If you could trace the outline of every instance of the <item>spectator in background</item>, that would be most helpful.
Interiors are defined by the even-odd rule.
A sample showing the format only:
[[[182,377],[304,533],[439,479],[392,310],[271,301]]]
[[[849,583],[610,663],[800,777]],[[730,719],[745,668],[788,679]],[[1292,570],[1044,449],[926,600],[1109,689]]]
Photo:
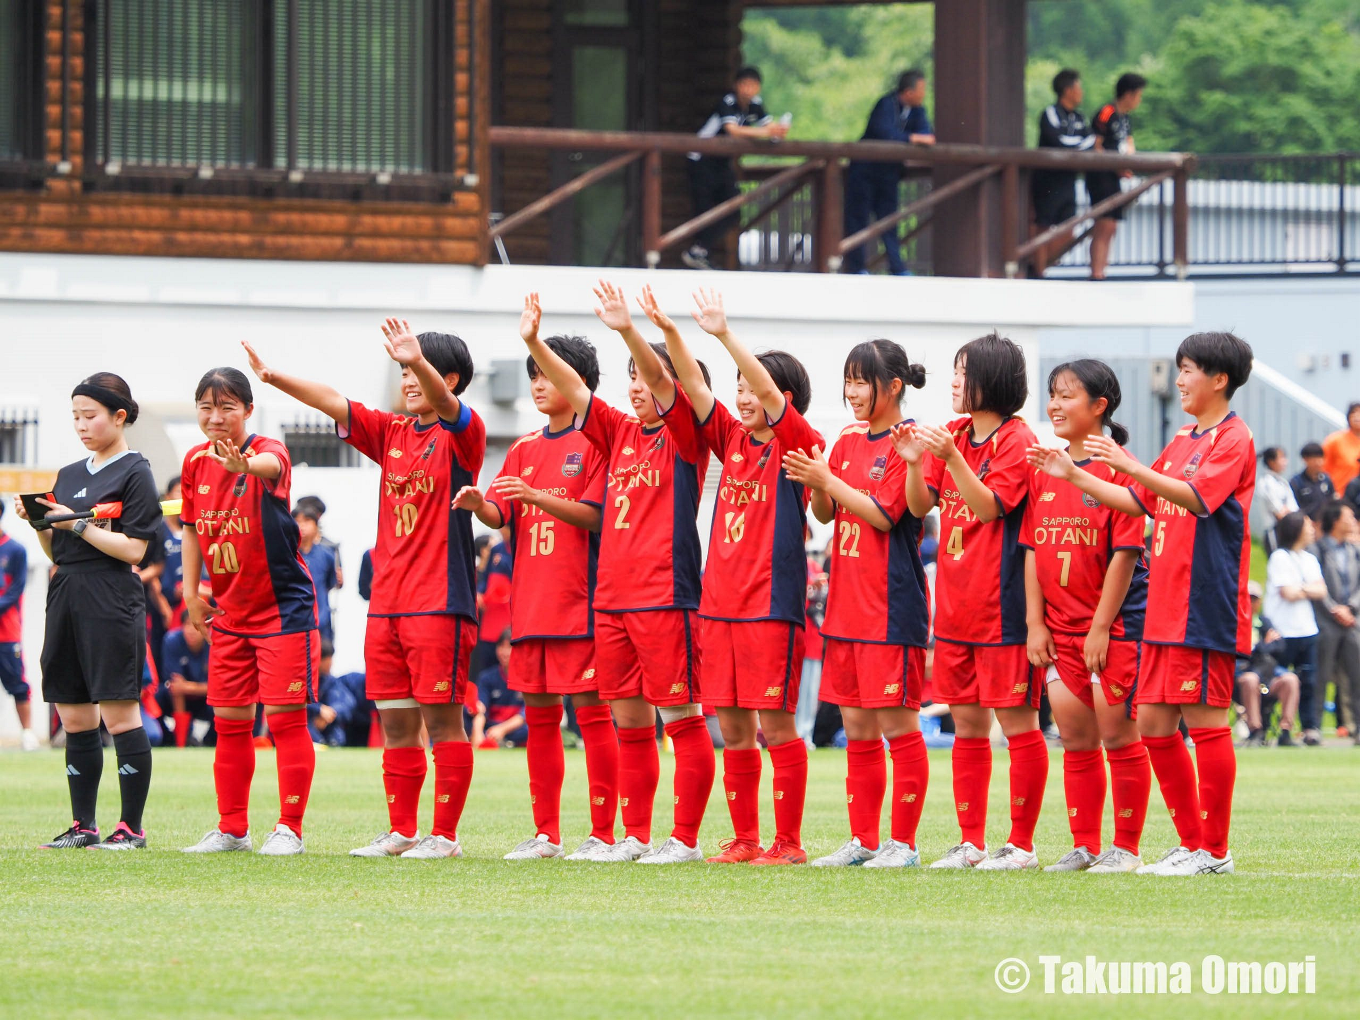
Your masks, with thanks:
[[[26,548],[0,529],[0,682],[8,695],[13,698],[21,729],[22,748],[27,751],[39,750],[39,739],[32,728],[31,691],[26,679],[22,651],[22,600],[26,585],[28,565]],[[4,502],[0,500],[0,521],[4,515]]]
[[[307,707],[313,742],[340,747],[367,747],[373,703],[367,700],[365,693],[365,674],[352,673],[337,677],[332,672],[333,645],[323,639],[320,654],[320,678],[317,691],[317,703]]]
[[[873,108],[861,140],[933,145],[936,139],[924,105],[927,85],[923,72],[913,69],[900,74],[896,90],[881,97]],[[898,210],[900,185],[904,168],[901,162],[851,161],[845,177],[844,234],[848,237]],[[902,260],[898,226],[880,236],[886,254],[890,273],[895,276],[909,275]],[[842,269],[846,273],[866,273],[866,246],[861,246],[846,253]]]
[[[496,645],[502,632],[510,625],[510,603],[513,562],[510,545],[510,529],[508,525],[493,536],[484,536],[487,540],[485,546],[478,546],[477,603],[479,618],[478,642],[473,651],[470,676],[478,677],[496,662]]]
[[[1324,461],[1320,469],[1326,472],[1337,489],[1345,492],[1352,480],[1360,476],[1360,402],[1352,402],[1347,409],[1346,415],[1348,427],[1330,434],[1323,441]]]
[[[324,643],[334,644],[330,591],[339,587],[338,565],[333,550],[321,543],[319,524],[321,513],[314,502],[305,498],[298,501],[293,510],[293,516],[299,527],[299,551],[309,571],[315,588],[319,637]]]
[[[1248,581],[1248,588],[1253,618],[1252,652],[1249,658],[1238,658],[1236,665],[1236,685],[1239,699],[1243,707],[1249,734],[1243,746],[1265,746],[1265,723],[1262,712],[1263,696],[1275,698],[1281,708],[1281,722],[1278,742],[1280,746],[1292,746],[1292,729],[1297,720],[1299,689],[1298,678],[1278,664],[1272,653],[1281,649],[1283,640],[1267,619],[1261,616],[1262,589],[1257,581]]]
[[[1281,519],[1275,528],[1279,546],[1268,559],[1264,614],[1283,640],[1278,649],[1271,653],[1277,664],[1298,676],[1300,695],[1300,714],[1305,745],[1315,746],[1320,743],[1320,700],[1316,680],[1318,626],[1312,603],[1326,599],[1328,592],[1318,560],[1308,549],[1314,543],[1316,531],[1313,521],[1302,512],[1294,512]]]
[[[1115,85],[1115,100],[1102,106],[1093,120],[1094,141],[1093,150],[1131,154],[1135,151],[1129,115],[1140,105],[1147,79],[1135,73],[1124,73]],[[1093,225],[1090,254],[1092,279],[1101,280],[1105,278],[1110,248],[1119,222],[1124,216],[1124,206],[1098,218]],[[1121,191],[1121,178],[1132,176],[1132,170],[1087,172],[1086,177],[1087,191],[1093,206]]]
[[[1324,455],[1322,447],[1317,442],[1309,442],[1300,451],[1305,467],[1289,481],[1300,511],[1310,518],[1316,520],[1323,506],[1337,497],[1336,489],[1333,481],[1323,469]]]
[[[1360,547],[1357,542],[1357,521],[1351,506],[1334,500],[1322,509],[1319,524],[1320,537],[1312,550],[1322,566],[1327,595],[1314,608],[1319,628],[1317,685],[1323,694],[1329,681],[1335,684],[1337,737],[1353,736],[1360,743],[1354,713],[1360,705],[1360,614]]]
[[[762,80],[758,68],[747,66],[737,72],[732,90],[724,95],[697,133],[699,138],[713,138],[721,136],[778,140],[786,137],[789,127],[787,122],[775,123],[764,107],[760,95]],[[705,156],[692,151],[687,158],[693,217],[697,217],[738,194],[733,158],[724,156]],[[694,242],[682,255],[683,264],[695,269],[710,269],[709,255],[733,223],[735,217],[727,217],[710,225],[696,235]]]
[[[164,679],[167,674],[162,656],[165,637],[170,628],[177,625],[183,605],[182,524],[178,514],[167,514],[162,516],[156,535],[149,544],[160,545],[162,552],[162,566],[158,575],[147,585],[148,615],[150,622],[150,645],[158,677]],[[180,476],[174,476],[167,485],[163,496],[165,500],[181,499]]]
[[[1094,137],[1084,116],[1078,108],[1083,98],[1082,84],[1077,70],[1063,69],[1055,76],[1051,84],[1057,100],[1042,112],[1039,119],[1038,147],[1087,152],[1094,147]],[[1033,237],[1075,216],[1077,210],[1076,171],[1037,169],[1031,174],[1031,192],[1034,220]],[[1058,236],[1035,252],[1031,265],[1030,276],[1041,277],[1048,265],[1056,259],[1070,237],[1069,231]]]
[[[297,504],[311,508],[315,511],[315,518],[318,524],[318,543],[331,551],[335,560],[337,580],[336,588],[343,588],[344,580],[342,561],[339,544],[328,537],[325,533],[322,521],[327,509],[326,505],[322,499],[315,495],[309,495],[298,498]]]
[[[523,699],[520,693],[509,688],[507,674],[511,653],[511,628],[506,626],[495,644],[496,664],[484,669],[477,677],[479,709],[473,720],[471,740],[475,748],[513,746],[523,746],[527,742],[528,732]]]
[[[1265,471],[1257,473],[1255,496],[1250,511],[1253,537],[1262,543],[1268,554],[1276,549],[1274,531],[1278,519],[1299,509],[1292,487],[1285,474],[1288,464],[1288,456],[1281,447],[1271,446],[1262,451],[1261,458]]]
[[[825,618],[829,579],[819,557],[811,554],[807,556],[808,578],[807,597],[805,605],[805,653],[795,717],[796,732],[805,742],[810,745],[818,706],[824,642],[820,630]]]
[[[209,649],[206,640],[195,628],[187,625],[187,612],[181,611],[178,618],[179,626],[164,635],[161,659],[165,668],[159,675],[160,684],[155,696],[164,716],[169,715],[172,723],[175,746],[182,748],[216,741],[196,741],[192,739],[192,722],[200,720],[208,723],[208,732],[212,733],[213,713],[207,702],[208,686]]]
[[[358,592],[361,598],[366,602],[371,600],[371,594],[373,574],[372,548],[365,550],[362,556],[358,582]]]

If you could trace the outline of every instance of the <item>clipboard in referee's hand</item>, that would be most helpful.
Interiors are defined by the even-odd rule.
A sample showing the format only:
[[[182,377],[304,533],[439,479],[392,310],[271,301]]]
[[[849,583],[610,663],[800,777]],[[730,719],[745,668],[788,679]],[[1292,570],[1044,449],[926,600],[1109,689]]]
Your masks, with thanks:
[[[44,519],[51,509],[37,501],[46,500],[53,503],[57,502],[55,495],[51,492],[32,494],[20,494],[20,499],[29,518],[30,525],[36,530],[45,530],[50,527],[50,523],[45,522]]]

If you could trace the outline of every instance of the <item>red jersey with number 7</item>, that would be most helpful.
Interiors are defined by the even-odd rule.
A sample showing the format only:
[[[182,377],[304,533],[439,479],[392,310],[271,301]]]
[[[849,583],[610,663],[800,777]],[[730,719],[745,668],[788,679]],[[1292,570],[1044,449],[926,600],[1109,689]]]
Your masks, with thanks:
[[[513,640],[593,637],[593,602],[600,535],[563,522],[542,509],[506,497],[491,489],[486,496],[510,526],[514,584],[511,590],[511,623]],[[500,474],[518,477],[534,488],[557,498],[603,507],[606,474],[604,457],[581,433],[571,427],[555,434],[546,427],[520,438],[509,450]]]
[[[594,397],[575,427],[607,458],[608,465],[595,611],[611,612],[698,608],[700,593],[701,555],[696,518],[709,452],[700,434],[691,402],[677,385],[675,400],[655,426],[649,426]]]
[[[940,546],[937,559],[935,636],[956,643],[984,645],[1023,645],[1027,640],[1023,555],[1018,545],[1031,470],[1025,457],[1036,436],[1025,422],[1015,416],[1007,419],[989,436],[979,442],[973,439],[971,417],[963,417],[947,425],[963,458],[994,497],[1002,516],[984,524],[967,504],[944,461],[927,454],[923,466],[926,482],[936,495],[940,509]]]
[[[1129,490],[1153,520],[1148,607],[1143,640],[1158,644],[1173,644],[1246,656],[1251,652],[1251,615],[1248,591],[1251,542],[1248,519],[1255,486],[1256,455],[1251,430],[1233,411],[1218,426],[1200,432],[1190,425],[1182,427],[1151,467],[1156,473],[1188,483],[1204,505],[1205,512],[1197,515],[1155,494],[1141,484],[1130,484]]]
[[[382,467],[379,497],[377,537],[372,559],[374,571],[369,616],[395,616],[449,614],[476,620],[475,562],[470,511],[451,509],[452,498],[463,486],[475,484],[485,454],[486,436],[483,420],[462,400],[459,421],[421,425],[417,417],[374,410],[352,400],[349,404],[349,429],[337,426],[338,436]]]
[[[224,612],[213,620],[213,627],[228,633],[258,637],[309,631],[317,627],[316,600],[312,579],[299,551],[299,529],[290,512],[291,461],[284,443],[266,437],[250,436],[241,447],[244,455],[274,454],[282,467],[281,475],[272,481],[248,474],[228,472],[207,454],[209,442],[199,444],[186,452],[181,471],[182,502],[181,523],[195,532],[215,602]]]

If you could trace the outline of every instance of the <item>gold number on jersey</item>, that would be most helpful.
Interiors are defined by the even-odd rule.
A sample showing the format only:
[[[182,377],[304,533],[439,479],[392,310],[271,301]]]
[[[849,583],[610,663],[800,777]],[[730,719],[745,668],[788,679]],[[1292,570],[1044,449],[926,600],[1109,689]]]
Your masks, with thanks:
[[[629,498],[625,495],[618,495],[614,502],[614,506],[618,511],[615,521],[614,527],[617,529],[626,529],[631,526],[625,519],[630,506]]]
[[[553,527],[554,521],[541,521],[530,526],[530,542],[529,551],[531,556],[542,555],[551,555],[555,547],[555,535]]]
[[[1154,556],[1159,556],[1162,552],[1164,544],[1165,535],[1166,521],[1158,521],[1156,526],[1152,551]]]
[[[963,531],[962,526],[956,526],[952,528],[946,547],[946,553],[951,554],[956,561],[961,559],[964,554]]]
[[[839,540],[838,551],[841,556],[857,558],[861,555],[858,548],[861,532],[860,523],[842,520],[839,523]]]
[[[1060,574],[1059,583],[1060,587],[1067,587],[1069,582],[1069,578],[1072,555],[1071,551],[1060,551],[1056,553],[1057,558],[1062,561],[1062,566]]]
[[[228,541],[209,545],[208,553],[212,560],[211,572],[215,574],[236,573],[240,570],[238,555],[233,543]]]
[[[396,516],[395,533],[397,537],[408,536],[412,534],[415,527],[418,515],[418,508],[413,502],[393,505],[393,511]]]
[[[736,513],[730,511],[725,513],[725,543],[735,543],[741,541],[744,534],[745,516],[744,512]]]

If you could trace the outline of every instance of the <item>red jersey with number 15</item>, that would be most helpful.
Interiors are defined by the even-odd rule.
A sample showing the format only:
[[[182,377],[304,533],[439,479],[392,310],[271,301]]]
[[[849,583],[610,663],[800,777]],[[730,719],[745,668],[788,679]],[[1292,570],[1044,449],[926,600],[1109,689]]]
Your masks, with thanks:
[[[566,524],[540,508],[501,496],[493,488],[486,497],[499,510],[502,520],[512,525],[513,585],[511,592],[511,623],[513,640],[593,637],[593,601],[600,534]],[[500,474],[518,477],[534,488],[558,498],[599,507],[603,506],[606,474],[604,457],[581,433],[571,427],[555,434],[545,427],[518,440],[509,450]]]
[[[281,476],[271,481],[250,474],[229,473],[207,454],[208,441],[188,450],[181,469],[182,500],[181,523],[195,532],[216,605],[225,612],[213,621],[214,628],[230,633],[256,637],[309,631],[317,626],[313,581],[299,551],[299,529],[290,512],[291,460],[283,443],[263,436],[250,436],[241,447],[247,457],[268,453],[280,460]]]
[[[353,401],[349,402],[349,430],[337,426],[338,436],[382,467],[369,616],[452,614],[476,620],[475,562],[470,511],[451,509],[452,498],[463,486],[475,484],[485,454],[486,434],[481,418],[462,401],[459,421],[421,425],[416,417],[375,410]]]

